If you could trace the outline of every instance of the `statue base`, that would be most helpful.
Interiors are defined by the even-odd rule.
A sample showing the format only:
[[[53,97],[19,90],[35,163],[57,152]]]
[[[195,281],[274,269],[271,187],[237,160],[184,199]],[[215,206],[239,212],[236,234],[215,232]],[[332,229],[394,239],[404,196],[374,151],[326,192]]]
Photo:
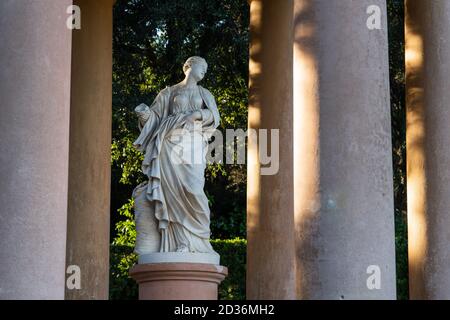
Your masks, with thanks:
[[[138,258],[138,263],[141,264],[167,263],[202,263],[207,264],[220,265],[220,256],[215,253],[192,253],[188,252],[184,253],[174,252],[153,252],[155,253],[140,254]]]
[[[130,276],[139,284],[139,300],[218,300],[218,286],[225,278],[228,273],[227,268],[219,265],[200,263],[153,263],[149,264],[136,264],[130,271]]]

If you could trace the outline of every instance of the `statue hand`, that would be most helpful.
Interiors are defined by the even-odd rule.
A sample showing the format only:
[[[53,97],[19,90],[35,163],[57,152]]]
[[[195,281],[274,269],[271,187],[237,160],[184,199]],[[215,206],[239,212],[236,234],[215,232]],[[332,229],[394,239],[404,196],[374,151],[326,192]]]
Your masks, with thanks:
[[[150,109],[146,104],[142,103],[141,104],[137,106],[134,110],[134,111],[138,117],[138,118],[146,121],[148,118],[150,113]]]
[[[148,120],[150,116],[150,109],[146,104],[142,103],[134,109],[134,111],[138,118],[138,123],[139,131],[140,129],[141,131],[145,124]]]
[[[186,116],[185,115],[186,122],[193,125],[195,121],[200,120],[202,119],[202,115],[200,111],[199,112],[198,110],[191,113]]]

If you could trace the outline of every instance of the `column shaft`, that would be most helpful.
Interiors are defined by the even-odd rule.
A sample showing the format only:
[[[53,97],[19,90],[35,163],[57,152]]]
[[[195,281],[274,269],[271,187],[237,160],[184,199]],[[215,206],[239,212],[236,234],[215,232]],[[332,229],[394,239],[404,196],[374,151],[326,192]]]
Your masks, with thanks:
[[[450,43],[448,39],[450,34],[450,1],[412,1],[406,2],[406,45],[407,133],[407,176],[409,275],[410,299],[450,299],[450,249],[449,245],[450,233],[450,164],[450,110],[448,104],[450,100]]]
[[[247,265],[247,299],[295,299],[295,274],[293,212],[293,184],[292,175],[293,171],[292,110],[292,1],[254,0],[251,3],[250,81],[249,114],[249,129],[266,129],[270,138],[270,129],[279,129],[279,172],[273,175],[261,175],[259,161],[259,148],[265,146],[258,144],[260,136],[249,136],[248,165],[247,210],[248,214],[247,225],[248,248]]]
[[[110,195],[110,159],[112,108],[112,12],[113,0],[75,0],[74,4],[81,8],[81,29],[73,32],[71,103],[69,183],[67,246],[67,265],[76,265],[80,267],[81,275],[81,289],[66,289],[66,299],[108,299],[109,267]]]
[[[0,4],[0,42],[2,46],[0,53],[0,94],[1,98],[0,123],[0,299],[64,299],[67,207],[69,135],[71,44],[71,30],[66,27],[67,9],[72,0],[48,0],[32,1],[2,0]]]
[[[297,297],[302,299],[396,299],[393,181],[389,87],[389,75],[386,2],[382,0],[337,0],[294,0],[294,171],[297,285]],[[367,7],[374,5],[381,9],[381,29],[370,30],[367,26]],[[380,270],[380,288],[374,287],[377,283],[367,279],[372,275],[376,276]]]

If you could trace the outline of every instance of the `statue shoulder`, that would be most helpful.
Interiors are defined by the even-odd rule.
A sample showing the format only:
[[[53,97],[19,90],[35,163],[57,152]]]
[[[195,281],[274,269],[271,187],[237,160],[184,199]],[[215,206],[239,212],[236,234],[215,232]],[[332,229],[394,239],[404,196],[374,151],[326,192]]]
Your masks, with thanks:
[[[205,97],[206,98],[210,99],[214,101],[215,101],[213,94],[207,89],[199,85],[199,87],[202,92],[202,93]]]
[[[172,87],[168,86],[167,86],[159,92],[159,95],[168,96],[170,96],[171,90],[172,92]]]

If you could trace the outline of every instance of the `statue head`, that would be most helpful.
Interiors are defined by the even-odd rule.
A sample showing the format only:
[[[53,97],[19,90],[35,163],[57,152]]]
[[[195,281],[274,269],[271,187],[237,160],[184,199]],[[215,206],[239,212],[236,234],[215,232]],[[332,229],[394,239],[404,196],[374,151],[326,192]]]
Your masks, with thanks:
[[[186,76],[191,76],[197,81],[201,81],[206,73],[207,72],[207,68],[208,66],[206,60],[198,56],[192,56],[187,59],[183,66],[183,70]]]

